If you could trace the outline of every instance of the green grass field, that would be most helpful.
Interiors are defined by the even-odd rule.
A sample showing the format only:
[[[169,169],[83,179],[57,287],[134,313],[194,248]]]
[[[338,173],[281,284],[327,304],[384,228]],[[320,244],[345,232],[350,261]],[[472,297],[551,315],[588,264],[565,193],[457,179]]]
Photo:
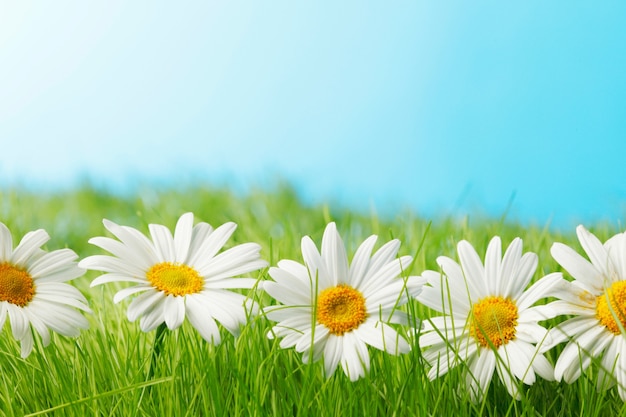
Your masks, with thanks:
[[[452,416],[463,415],[510,416],[603,416],[626,415],[626,408],[614,389],[597,393],[593,373],[586,374],[571,385],[539,380],[532,386],[524,388],[522,401],[512,400],[496,377],[482,403],[472,404],[458,369],[434,381],[427,380],[427,368],[414,339],[412,353],[396,357],[371,349],[372,358],[370,375],[352,383],[339,369],[331,378],[324,378],[322,363],[304,365],[296,352],[279,348],[279,340],[270,340],[265,336],[272,323],[261,316],[252,317],[236,339],[222,328],[223,343],[216,347],[204,342],[188,322],[176,331],[165,333],[163,348],[152,376],[148,378],[155,333],[144,333],[125,318],[128,301],[113,305],[113,294],[125,285],[109,284],[90,289],[89,282],[99,274],[92,271],[72,282],[87,296],[94,314],[89,316],[91,327],[74,340],[54,334],[51,345],[44,349],[37,340],[33,353],[24,360],[7,324],[0,335],[0,414],[8,416],[289,416]],[[350,211],[330,205],[310,207],[303,205],[288,186],[269,191],[252,191],[242,197],[225,189],[197,186],[179,190],[143,191],[129,197],[115,196],[86,186],[76,190],[45,195],[16,190],[0,191],[0,220],[11,230],[15,243],[28,231],[44,227],[51,236],[46,249],[72,248],[81,258],[104,252],[86,243],[90,237],[106,235],[101,219],[105,218],[146,231],[148,223],[159,223],[173,228],[180,214],[192,210],[197,221],[204,221],[216,226],[231,220],[239,225],[228,246],[244,242],[258,242],[262,247],[262,257],[272,265],[281,259],[301,260],[300,239],[307,234],[319,245],[325,225],[335,220],[351,257],[358,245],[372,233],[380,236],[377,247],[391,238],[401,239],[400,255],[414,255],[414,263],[407,274],[418,275],[426,269],[438,269],[435,260],[440,254],[456,258],[456,243],[463,238],[471,242],[482,256],[491,237],[499,234],[505,247],[517,235],[524,240],[524,250],[539,254],[539,266],[534,279],[559,269],[548,249],[557,240],[580,250],[574,229],[555,232],[544,226],[523,227],[503,219],[479,217],[426,219],[406,210],[386,219],[371,213]],[[603,241],[620,230],[608,224],[585,225]],[[430,312],[415,301],[406,306],[412,317],[426,319]],[[266,294],[258,292],[249,294],[267,306],[271,301]],[[547,353],[553,364],[562,345]],[[270,279],[266,271],[259,272],[258,279]],[[559,318],[545,324],[550,326],[563,320]]]

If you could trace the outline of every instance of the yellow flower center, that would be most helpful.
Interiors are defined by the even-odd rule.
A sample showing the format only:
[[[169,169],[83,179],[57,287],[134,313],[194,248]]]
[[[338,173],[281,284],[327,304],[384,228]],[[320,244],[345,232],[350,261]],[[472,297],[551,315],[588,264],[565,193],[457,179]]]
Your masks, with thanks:
[[[146,276],[148,280],[153,286],[167,295],[182,296],[189,294],[197,293],[202,290],[204,281],[200,276],[196,270],[184,264],[176,264],[169,262],[162,262],[153,266],[147,271]]]
[[[599,321],[602,324],[615,335],[621,334],[620,327],[617,322],[618,319],[622,328],[626,328],[626,281],[619,281],[614,283],[608,288],[606,292],[596,298],[596,317]],[[610,308],[609,305],[609,299],[610,301]]]
[[[497,348],[515,338],[518,315],[518,310],[516,304],[510,300],[497,296],[489,296],[474,304],[472,308],[470,333],[482,347],[490,347],[490,344]]]
[[[341,284],[335,287],[331,287],[324,290],[319,293],[317,301],[317,318],[318,322],[326,326],[333,335],[342,335],[347,332],[352,331],[365,321],[366,315],[365,300],[361,293],[348,285]]]
[[[29,273],[7,262],[4,262],[0,264],[0,301],[6,301],[21,307],[26,306],[33,298],[35,294],[35,288],[34,281]]]

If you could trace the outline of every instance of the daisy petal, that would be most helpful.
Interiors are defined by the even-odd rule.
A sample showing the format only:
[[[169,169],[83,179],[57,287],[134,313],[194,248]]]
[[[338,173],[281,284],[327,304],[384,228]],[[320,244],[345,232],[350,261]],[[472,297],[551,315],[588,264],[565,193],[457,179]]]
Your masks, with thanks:
[[[523,255],[519,263],[516,275],[508,278],[509,283],[505,291],[504,296],[514,299],[519,299],[532,278],[533,275],[536,270],[538,262],[537,255],[529,252]]]
[[[192,255],[188,256],[189,265],[194,267],[202,262],[212,259],[224,245],[226,242],[232,235],[237,227],[236,223],[229,222],[222,225],[205,236],[204,241],[197,245],[197,247]],[[205,227],[203,231],[208,231]],[[193,242],[195,236],[192,239]]]
[[[157,258],[159,262],[176,262],[176,252],[174,244],[174,239],[170,230],[166,226],[155,224],[150,224],[149,228],[156,251]]]
[[[24,336],[21,340],[20,338],[21,349],[21,353],[20,353],[22,358],[25,358],[29,356],[33,349],[34,342],[32,333],[31,332],[29,328],[28,330],[24,335]]]
[[[511,243],[506,250],[501,265],[501,277],[514,277],[517,273],[522,256],[522,239],[516,238]],[[498,284],[498,295],[506,296],[509,292],[508,288],[509,284],[509,279],[501,279]]]
[[[176,225],[174,236],[174,240],[175,262],[180,263],[186,263],[192,238],[193,228],[193,213],[184,213],[179,219]]]
[[[221,339],[218,327],[215,321],[208,310],[196,297],[192,296],[187,297],[185,306],[186,310],[186,315],[192,325],[206,341],[217,346],[220,343]]]
[[[321,256],[331,277],[332,277],[334,285],[347,282],[349,278],[348,262],[344,244],[337,231],[335,223],[329,223],[326,228],[322,239],[321,250]]]
[[[26,265],[28,261],[41,247],[45,243],[51,238],[43,229],[40,229],[35,231],[27,233],[13,252],[13,254],[2,258],[3,259],[8,260],[17,265]],[[4,226],[4,232],[9,233],[8,240],[6,235],[2,238],[4,245],[8,244],[9,251],[11,248],[11,239],[10,232]],[[6,254],[6,248],[5,250],[5,256]]]
[[[136,229],[128,226],[120,226],[104,218],[103,223],[106,229],[110,231],[115,236],[126,246],[129,256],[136,260],[137,263],[141,265],[151,265],[160,261],[159,260],[154,245],[149,239]]]
[[[324,352],[324,362],[325,374],[328,379],[333,374],[337,367],[341,359],[342,341],[342,339],[331,335],[328,339],[326,345]]]
[[[165,322],[167,325],[169,330],[174,330],[178,328],[183,323],[185,316],[185,298],[177,296],[166,296],[164,303]]]
[[[6,261],[11,260],[13,249],[12,236],[8,228],[2,223],[0,223],[0,261]]]
[[[9,292],[9,297],[0,302],[0,330],[9,321],[13,337],[20,342],[20,355],[25,359],[32,352],[34,345],[33,332],[40,336],[44,348],[51,342],[50,330],[62,335],[77,336],[81,329],[87,328],[89,324],[81,312],[91,312],[86,299],[78,290],[65,282],[80,276],[85,272],[76,266],[76,253],[69,249],[62,249],[49,252],[44,251],[41,246],[51,238],[43,229],[27,232],[13,252],[11,233],[5,225],[0,222],[0,272],[6,285],[8,279],[20,284],[15,286],[23,292],[16,298],[12,288]]]
[[[484,395],[487,391],[495,369],[496,361],[493,351],[487,350],[478,355],[473,355],[469,360],[469,371],[466,377],[466,383],[468,386],[471,398],[475,401],[481,401]]]
[[[602,272],[598,270],[595,266],[581,256],[568,246],[557,242],[552,245],[551,249],[551,253],[554,259],[573,277],[577,280],[585,284],[591,288],[596,288],[599,292],[603,285]]]
[[[518,310],[525,310],[542,298],[548,297],[558,285],[563,282],[561,273],[553,273],[545,276],[536,282],[521,295],[517,300]]]
[[[358,289],[366,273],[369,266],[370,258],[372,251],[377,240],[377,235],[373,235],[368,238],[360,245],[355,254],[350,265],[349,280],[350,284]]]
[[[465,278],[469,281],[472,282],[480,294],[484,296],[489,294],[484,278],[484,268],[481,261],[473,247],[466,241],[460,241],[457,247],[459,257]]]
[[[614,268],[611,260],[605,248],[595,235],[591,233],[581,225],[576,228],[576,231],[581,245],[589,257],[590,260],[594,267],[598,269],[604,277],[609,277],[611,272]]]
[[[27,318],[25,314],[21,308],[13,304],[8,303],[7,308],[8,315],[11,326],[11,330],[13,335],[15,339],[21,340],[26,337],[26,334],[29,330],[29,323]]]
[[[501,253],[501,242],[500,238],[496,236],[490,242],[488,246],[485,258],[485,280],[487,287],[493,290],[497,290],[500,279],[501,261],[502,254]],[[499,296],[503,294],[495,294]]]

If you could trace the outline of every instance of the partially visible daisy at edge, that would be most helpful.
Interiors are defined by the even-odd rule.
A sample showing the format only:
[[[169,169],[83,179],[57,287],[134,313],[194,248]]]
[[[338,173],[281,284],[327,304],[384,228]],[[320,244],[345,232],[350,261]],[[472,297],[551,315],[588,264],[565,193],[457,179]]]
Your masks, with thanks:
[[[76,253],[69,249],[62,249],[46,252],[40,248],[51,238],[43,228],[29,232],[23,237],[18,245],[14,249],[11,232],[4,224],[0,222],[0,331],[8,318],[13,336],[21,344],[20,353],[22,358],[26,358],[32,352],[34,343],[33,329],[40,335],[43,345],[48,346],[51,340],[50,330],[69,337],[77,337],[82,329],[87,329],[89,324],[86,318],[76,309],[91,313],[87,300],[80,291],[66,282],[82,276],[85,271],[78,267],[75,261],[78,257]]]
[[[537,374],[547,380],[553,380],[553,367],[544,355],[545,350],[542,346],[548,331],[537,322],[555,317],[558,312],[549,305],[532,306],[540,299],[546,297],[555,286],[564,281],[560,273],[552,273],[540,279],[526,290],[535,272],[538,262],[536,254],[529,252],[522,255],[522,239],[514,239],[502,257],[501,239],[496,236],[490,242],[486,251],[484,266],[474,248],[465,240],[458,243],[457,248],[460,264],[448,257],[442,255],[436,260],[442,271],[423,271],[422,277],[428,280],[417,300],[443,315],[424,320],[424,327],[419,340],[420,348],[425,349],[423,356],[431,366],[428,376],[432,380],[445,374],[452,368],[464,364],[465,381],[472,401],[480,401],[487,391],[495,370],[511,396],[517,400],[521,399],[519,380],[528,386],[535,382]]]
[[[202,221],[193,226],[194,218],[192,213],[185,213],[179,218],[173,235],[166,226],[155,224],[149,224],[151,240],[135,228],[120,225],[105,219],[102,224],[120,241],[106,237],[93,237],[89,242],[111,253],[114,256],[96,255],[83,259],[79,265],[88,269],[107,272],[93,280],[91,286],[120,281],[136,284],[116,293],[113,299],[115,304],[130,296],[137,295],[128,305],[127,316],[130,322],[140,319],[139,325],[144,332],[148,332],[165,323],[170,330],[176,329],[187,319],[206,341],[218,345],[221,339],[216,320],[231,333],[237,335],[241,324],[246,322],[248,313],[244,304],[246,296],[229,290],[254,288],[258,280],[252,278],[233,278],[268,266],[260,257],[260,245],[253,243],[240,244],[218,253],[236,229],[236,223],[228,222],[215,229]]]
[[[408,315],[397,308],[408,302],[409,297],[418,295],[423,283],[418,277],[400,278],[401,273],[411,264],[412,256],[396,257],[401,243],[396,239],[385,244],[372,255],[377,236],[372,235],[361,244],[349,264],[344,244],[334,223],[329,223],[324,231],[320,252],[308,235],[302,239],[301,246],[304,264],[291,260],[280,260],[277,267],[270,268],[269,273],[273,281],[264,282],[264,290],[281,304],[267,307],[263,310],[268,318],[278,323],[267,333],[270,338],[281,338],[280,348],[295,347],[296,351],[303,354],[303,363],[315,362],[323,358],[326,377],[330,377],[339,365],[352,382],[359,379],[369,370],[370,358],[367,345],[396,355],[410,351],[410,345],[389,323],[408,324]]]
[[[552,339],[551,346],[568,341],[558,358],[555,367],[555,380],[571,383],[578,379],[594,360],[598,366],[597,390],[605,390],[617,384],[620,398],[626,402],[626,297],[626,233],[618,233],[603,243],[580,224],[576,230],[579,241],[589,260],[580,255],[573,249],[562,243],[554,243],[551,249],[552,257],[575,279],[571,282],[566,281],[555,296],[562,300],[554,302],[559,305],[562,314],[575,315],[554,328],[550,332]]]

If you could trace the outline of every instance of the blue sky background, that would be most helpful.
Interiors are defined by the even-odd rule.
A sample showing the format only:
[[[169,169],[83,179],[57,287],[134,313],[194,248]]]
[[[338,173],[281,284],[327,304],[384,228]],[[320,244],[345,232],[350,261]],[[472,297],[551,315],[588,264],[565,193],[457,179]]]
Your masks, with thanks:
[[[510,216],[524,222],[551,223],[563,227],[605,219],[621,226],[626,210],[626,2],[473,2],[449,1],[235,2],[61,1],[36,3],[0,0],[0,187],[19,185],[48,191],[71,186],[87,175],[101,185],[124,191],[144,183],[173,185],[196,180],[244,188],[252,184],[269,184],[277,176],[292,182],[307,201],[336,201],[368,212],[373,205],[379,212],[409,206],[428,216],[479,212],[501,215],[514,195]]]

